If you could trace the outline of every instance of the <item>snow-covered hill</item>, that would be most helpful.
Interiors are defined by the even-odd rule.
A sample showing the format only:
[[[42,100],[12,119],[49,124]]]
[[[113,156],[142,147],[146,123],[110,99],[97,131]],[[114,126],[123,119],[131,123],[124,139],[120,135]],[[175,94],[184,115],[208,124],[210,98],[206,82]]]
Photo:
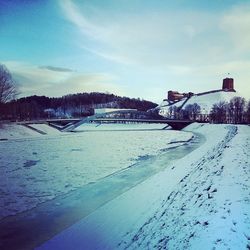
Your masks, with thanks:
[[[170,103],[166,100],[165,100],[158,106],[159,110],[159,114],[163,116],[167,116],[169,112],[169,108],[172,106],[176,106],[176,107],[184,109],[187,105],[197,103],[201,108],[201,113],[204,114],[209,114],[212,108],[213,104],[221,102],[228,102],[234,97],[238,96],[240,95],[236,92],[229,92],[221,90],[219,91],[205,94],[201,94],[193,95],[191,98],[185,97],[181,100],[173,104],[168,104]]]

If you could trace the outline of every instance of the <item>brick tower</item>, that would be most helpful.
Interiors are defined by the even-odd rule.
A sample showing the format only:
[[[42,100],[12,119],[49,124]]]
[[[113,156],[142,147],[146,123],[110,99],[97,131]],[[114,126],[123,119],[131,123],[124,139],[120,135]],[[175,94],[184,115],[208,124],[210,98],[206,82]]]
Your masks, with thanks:
[[[223,78],[223,83],[222,88],[224,91],[228,91],[235,92],[234,87],[234,79],[232,78],[225,78],[224,80]]]

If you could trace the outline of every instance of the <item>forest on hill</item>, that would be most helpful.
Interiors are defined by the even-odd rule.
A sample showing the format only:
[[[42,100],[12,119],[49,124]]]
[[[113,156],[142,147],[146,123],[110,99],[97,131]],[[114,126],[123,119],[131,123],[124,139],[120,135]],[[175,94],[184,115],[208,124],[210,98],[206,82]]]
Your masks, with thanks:
[[[35,96],[37,95],[26,97],[20,98],[0,105],[0,120],[28,120],[46,118],[59,118],[82,117],[94,114],[94,108],[117,108],[136,109],[139,111],[144,111],[144,112],[157,106],[157,104],[155,103],[137,98],[131,98],[118,96],[113,94],[105,93],[91,92],[93,93],[82,93],[66,95],[61,97],[57,97]]]
[[[139,111],[137,115],[141,115],[144,112],[146,116],[148,115],[147,110],[157,107],[157,104],[149,101],[143,100],[139,98],[133,98],[123,97],[108,93],[98,93],[100,92],[85,93],[69,94],[61,97],[31,96],[15,99],[20,94],[17,88],[16,83],[6,65],[0,64],[0,120],[31,120],[45,118],[78,118],[93,115],[96,108],[107,108],[130,109],[135,109]]]

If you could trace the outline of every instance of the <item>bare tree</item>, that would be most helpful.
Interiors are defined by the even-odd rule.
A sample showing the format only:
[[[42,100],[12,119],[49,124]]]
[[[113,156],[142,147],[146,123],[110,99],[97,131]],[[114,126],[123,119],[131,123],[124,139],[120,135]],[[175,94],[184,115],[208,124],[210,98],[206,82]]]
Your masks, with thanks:
[[[185,111],[187,112],[189,119],[196,120],[198,115],[200,114],[201,110],[200,106],[196,103],[192,104],[189,104],[185,106]]]
[[[17,94],[17,90],[15,84],[15,83],[10,73],[6,67],[4,65],[0,64],[0,104],[3,103],[5,103],[15,98]]]
[[[241,97],[235,97],[231,99],[229,103],[225,102],[222,102],[214,104],[210,113],[210,118],[212,122],[219,123],[231,123],[238,124],[249,123],[250,121],[250,100],[247,104],[245,99]]]
[[[169,107],[168,114],[168,118],[173,119],[182,119],[182,113],[180,108],[174,105],[172,105]]]
[[[172,119],[173,117],[173,111],[174,113],[173,105],[171,105],[168,110],[168,118]]]
[[[214,104],[210,113],[210,117],[211,121],[215,122],[216,123],[227,123],[227,117],[228,103],[224,102],[220,102],[215,104]]]
[[[245,105],[246,102],[244,98],[240,97],[235,97],[231,99],[229,105],[229,116],[231,121],[230,122],[232,123],[239,124],[243,122],[243,117],[244,113]]]
[[[246,108],[245,117],[245,122],[249,124],[250,124],[250,100],[249,100]]]

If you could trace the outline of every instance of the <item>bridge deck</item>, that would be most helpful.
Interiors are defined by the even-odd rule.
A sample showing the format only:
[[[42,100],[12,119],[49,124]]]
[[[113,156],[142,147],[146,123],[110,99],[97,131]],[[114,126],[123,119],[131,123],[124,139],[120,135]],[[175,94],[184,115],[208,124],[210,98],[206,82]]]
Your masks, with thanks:
[[[79,121],[69,125],[70,126],[64,126],[66,127],[61,130],[66,132],[68,131],[72,131],[76,128],[85,123],[93,122],[102,123],[149,123],[159,123],[166,124],[170,125],[173,129],[179,130],[185,127],[193,122],[193,121],[188,120],[184,120],[156,119],[141,119],[113,118],[105,118],[93,116],[94,117],[88,117],[83,119]]]
[[[192,121],[188,120],[173,120],[167,119],[169,120],[163,119],[135,119],[117,118],[94,118],[89,120],[96,122],[128,122],[145,123],[161,123],[166,124],[170,122],[186,123],[189,122],[189,123]]]
[[[170,125],[173,129],[175,129],[179,130],[185,127],[194,122],[195,121],[187,120],[165,119],[143,119],[121,118],[105,118],[99,116],[99,115],[96,115],[92,116],[83,118],[63,119],[50,119],[42,120],[30,121],[20,122],[20,124],[44,123],[54,126],[53,124],[57,124],[59,123],[63,126],[57,128],[62,131],[72,131],[79,126],[85,123],[93,122],[100,123],[157,123],[166,124]]]

